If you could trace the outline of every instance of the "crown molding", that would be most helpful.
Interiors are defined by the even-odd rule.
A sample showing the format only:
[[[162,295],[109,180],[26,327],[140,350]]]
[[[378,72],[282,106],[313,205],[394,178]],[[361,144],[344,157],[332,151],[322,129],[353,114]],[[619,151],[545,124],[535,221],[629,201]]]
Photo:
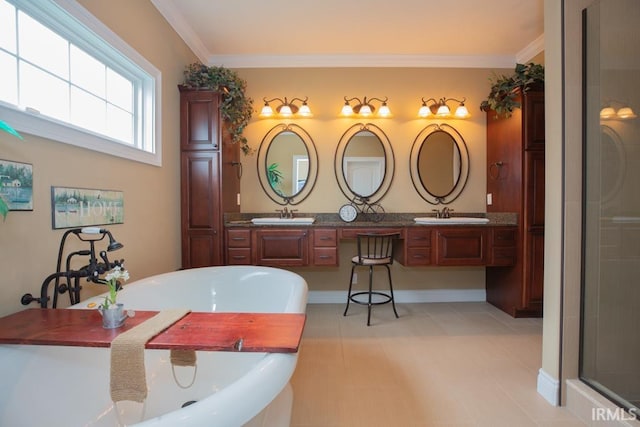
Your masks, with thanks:
[[[152,3],[174,30],[185,42],[202,63],[207,63],[207,59],[211,55],[201,40],[191,28],[191,27],[184,19],[182,14],[177,9],[172,2],[169,2],[161,0],[151,0]]]
[[[526,63],[531,61],[535,56],[544,51],[544,33],[543,33],[523,49],[516,54],[517,63]]]
[[[526,62],[544,50],[544,35],[540,36],[516,55],[417,55],[395,54],[316,54],[280,55],[261,54],[253,55],[216,55],[210,52],[173,3],[165,0],[151,0],[151,2],[195,54],[201,62],[210,66],[223,66],[227,68],[337,68],[362,67],[383,68],[387,67],[400,68],[513,68],[517,62]]]
[[[349,55],[345,54],[337,55],[210,55],[206,63],[211,66],[223,66],[229,68],[312,68],[385,67],[454,68],[513,68],[517,62],[515,56],[497,56],[469,55],[465,56],[443,55],[413,55],[391,54],[386,55],[372,54],[365,55],[357,54]]]

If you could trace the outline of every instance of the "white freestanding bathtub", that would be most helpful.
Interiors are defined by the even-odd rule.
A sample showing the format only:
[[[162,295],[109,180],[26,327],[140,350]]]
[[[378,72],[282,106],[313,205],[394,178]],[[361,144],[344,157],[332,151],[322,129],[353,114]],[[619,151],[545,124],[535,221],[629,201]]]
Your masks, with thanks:
[[[137,425],[142,426],[289,426],[293,394],[289,382],[297,363],[297,354],[222,352],[197,352],[197,369],[193,385],[184,389],[194,377],[194,367],[176,367],[174,377],[167,350],[145,350],[148,394],[145,404],[126,401],[114,405],[109,395],[110,353],[109,348],[93,348],[25,345],[0,345],[0,426],[60,427]],[[226,266],[186,270],[159,275],[128,283],[119,294],[118,301],[124,303],[127,309],[154,310],[186,307],[193,311],[240,312],[305,312],[307,297],[307,284],[299,275],[283,270],[264,267],[236,267]],[[85,308],[92,303],[101,303],[102,297],[94,297],[73,307]]]

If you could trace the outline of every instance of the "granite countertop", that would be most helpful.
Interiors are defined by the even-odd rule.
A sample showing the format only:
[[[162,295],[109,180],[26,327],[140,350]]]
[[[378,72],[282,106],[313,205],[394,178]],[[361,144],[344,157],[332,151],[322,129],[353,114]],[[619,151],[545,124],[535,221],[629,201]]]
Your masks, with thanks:
[[[417,226],[422,227],[435,225],[440,226],[444,225],[449,226],[463,225],[466,226],[513,226],[517,225],[517,213],[459,213],[455,212],[450,215],[453,217],[484,217],[489,218],[489,222],[482,224],[417,224],[413,219],[417,217],[433,217],[434,213],[385,213],[383,221],[376,222],[357,219],[352,222],[346,222],[342,221],[337,213],[300,213],[296,212],[294,217],[314,217],[317,219],[311,224],[287,224],[281,226],[288,227],[379,227],[398,227]],[[274,224],[264,224],[256,225],[251,222],[251,218],[270,217],[276,217],[278,213],[224,213],[224,223],[225,227],[274,227]]]

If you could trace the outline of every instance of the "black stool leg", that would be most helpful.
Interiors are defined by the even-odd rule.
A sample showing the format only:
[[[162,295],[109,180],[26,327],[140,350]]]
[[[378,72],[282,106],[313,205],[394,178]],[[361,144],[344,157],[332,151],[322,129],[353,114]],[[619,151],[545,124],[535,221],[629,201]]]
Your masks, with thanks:
[[[387,268],[388,273],[389,285],[390,289],[391,301],[394,313],[396,318],[399,318],[399,316],[396,309],[394,296],[393,289],[391,274],[390,267],[387,265],[384,266]]]
[[[373,267],[371,264],[369,267],[369,282],[368,303],[368,309],[367,326],[370,326],[370,321],[372,306],[372,295],[373,273]]]
[[[353,282],[353,278],[355,266],[355,264],[352,265],[351,273],[348,290],[347,299],[347,303],[343,316],[346,316],[351,298],[352,286]]]

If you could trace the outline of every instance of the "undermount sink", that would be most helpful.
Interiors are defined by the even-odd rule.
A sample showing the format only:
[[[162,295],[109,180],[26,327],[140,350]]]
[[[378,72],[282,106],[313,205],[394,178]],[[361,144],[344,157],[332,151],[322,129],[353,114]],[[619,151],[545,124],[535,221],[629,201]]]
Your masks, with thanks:
[[[490,219],[483,217],[453,217],[447,218],[425,217],[414,218],[414,221],[419,224],[481,224],[488,223]]]
[[[254,218],[250,221],[254,224],[271,225],[291,224],[292,225],[301,225],[310,224],[314,223],[315,219],[314,217],[297,217],[291,218],[269,217],[260,217],[258,218]]]

